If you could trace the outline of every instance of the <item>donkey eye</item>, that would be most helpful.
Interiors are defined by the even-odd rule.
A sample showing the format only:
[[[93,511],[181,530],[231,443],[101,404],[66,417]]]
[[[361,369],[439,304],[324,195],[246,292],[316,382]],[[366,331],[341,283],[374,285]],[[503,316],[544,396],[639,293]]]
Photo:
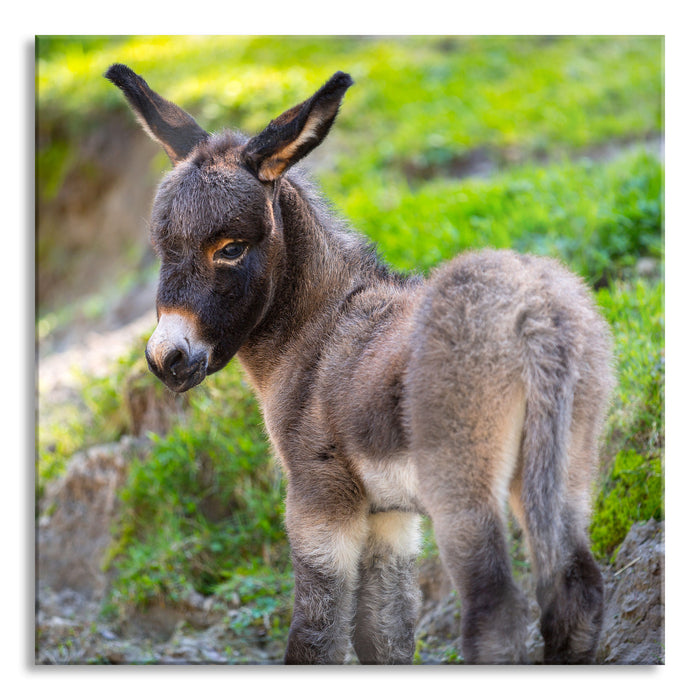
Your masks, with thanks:
[[[246,250],[246,246],[242,243],[231,242],[219,250],[215,255],[215,259],[230,260],[228,261],[235,260],[241,257]]]

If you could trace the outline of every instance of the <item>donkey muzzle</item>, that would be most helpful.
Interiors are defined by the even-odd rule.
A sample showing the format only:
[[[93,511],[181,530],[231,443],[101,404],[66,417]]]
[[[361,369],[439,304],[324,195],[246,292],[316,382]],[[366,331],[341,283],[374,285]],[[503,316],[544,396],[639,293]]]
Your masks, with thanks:
[[[208,347],[197,340],[196,326],[188,316],[178,313],[169,312],[161,314],[158,325],[146,346],[146,359],[150,370],[172,391],[182,393],[202,382],[207,373],[209,353]]]

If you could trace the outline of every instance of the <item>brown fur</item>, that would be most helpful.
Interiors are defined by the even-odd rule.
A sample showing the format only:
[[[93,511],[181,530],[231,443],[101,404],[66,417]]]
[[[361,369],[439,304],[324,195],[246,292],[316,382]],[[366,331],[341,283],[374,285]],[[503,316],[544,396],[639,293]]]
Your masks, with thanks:
[[[525,600],[511,578],[504,512],[508,498],[525,531],[537,576],[547,663],[592,661],[602,614],[602,579],[587,546],[588,495],[612,379],[609,333],[583,284],[555,261],[503,251],[467,252],[425,278],[399,276],[383,266],[365,240],[334,219],[299,174],[287,169],[325,138],[351,80],[339,72],[310,99],[285,113],[251,141],[230,132],[202,140],[200,127],[178,132],[178,144],[192,142],[188,154],[176,156],[176,167],[162,182],[153,207],[152,239],[163,261],[157,306],[182,310],[182,317],[167,316],[146,351],[153,371],[175,391],[185,391],[237,355],[257,392],[272,443],[288,477],[286,518],[296,577],[295,604],[286,657],[288,663],[342,663],[351,642],[363,663],[410,663],[418,602],[413,565],[417,550],[416,513],[431,516],[440,550],[462,600],[462,648],[468,663],[517,663],[524,662]],[[145,89],[124,66],[107,73],[124,90],[143,122],[158,121],[129,91]],[[220,259],[232,239],[247,246],[233,261]]]

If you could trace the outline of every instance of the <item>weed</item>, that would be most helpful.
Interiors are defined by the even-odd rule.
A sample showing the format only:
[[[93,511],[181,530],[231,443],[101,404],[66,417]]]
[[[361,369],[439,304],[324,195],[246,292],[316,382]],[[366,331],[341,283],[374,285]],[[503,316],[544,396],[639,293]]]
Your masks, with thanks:
[[[610,556],[624,538],[633,522],[652,518],[663,519],[663,496],[664,398],[665,394],[663,282],[630,281],[621,282],[598,292],[598,301],[613,329],[617,362],[618,384],[608,424],[608,430],[603,453],[613,464],[602,472],[599,493],[594,507],[591,535],[594,552],[601,556]]]
[[[664,283],[660,280],[649,282],[638,279],[628,282],[622,281],[598,292],[597,299],[612,328],[614,337],[618,384],[609,422],[607,452],[611,447],[619,449],[629,448],[660,458],[664,443],[665,356]]]
[[[153,448],[149,458],[132,463],[126,485],[121,495],[123,504],[119,526],[120,539],[112,554],[117,574],[115,589],[121,603],[145,604],[157,598],[177,603],[192,590],[204,595],[213,595],[240,570],[279,564],[286,560],[282,514],[282,480],[271,458],[254,399],[241,380],[240,372],[235,365],[208,382],[207,386],[193,392],[186,425],[177,424],[163,438],[152,434]]]

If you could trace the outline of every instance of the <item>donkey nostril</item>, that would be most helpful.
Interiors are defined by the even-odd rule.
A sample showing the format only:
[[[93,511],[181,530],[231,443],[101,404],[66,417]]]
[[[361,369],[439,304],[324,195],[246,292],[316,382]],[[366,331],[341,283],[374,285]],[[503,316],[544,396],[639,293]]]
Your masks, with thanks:
[[[185,355],[180,349],[174,349],[169,352],[166,357],[164,363],[164,369],[174,376],[180,371],[185,363]]]

